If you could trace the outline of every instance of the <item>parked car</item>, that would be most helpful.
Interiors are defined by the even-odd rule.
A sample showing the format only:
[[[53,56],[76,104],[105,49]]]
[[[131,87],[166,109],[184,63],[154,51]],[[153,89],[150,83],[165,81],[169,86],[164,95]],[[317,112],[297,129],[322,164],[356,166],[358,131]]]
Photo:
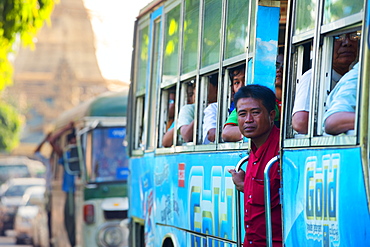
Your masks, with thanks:
[[[41,178],[14,178],[9,180],[0,186],[0,192],[0,220],[3,224],[0,229],[0,235],[4,235],[6,230],[13,229],[15,215],[19,206],[20,206],[22,202],[22,198],[26,189],[32,186],[36,186],[38,185],[45,186],[45,179]]]
[[[33,246],[47,247],[49,246],[48,239],[49,234],[47,224],[47,213],[45,207],[46,203],[45,190],[45,186],[33,186],[28,188],[27,188],[23,196],[21,205],[18,209],[15,218],[14,227],[16,242],[16,244],[33,244]]]
[[[43,164],[39,161],[30,159],[24,156],[7,156],[5,157],[0,157],[0,185],[6,181],[11,178],[36,177],[43,177],[45,172],[45,168]]]

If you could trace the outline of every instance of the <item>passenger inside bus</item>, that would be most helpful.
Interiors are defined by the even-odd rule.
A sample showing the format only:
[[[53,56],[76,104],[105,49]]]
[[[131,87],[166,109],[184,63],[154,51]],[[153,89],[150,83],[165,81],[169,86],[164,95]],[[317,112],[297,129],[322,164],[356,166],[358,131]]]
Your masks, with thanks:
[[[187,93],[186,97],[187,99],[187,104],[183,106],[180,110],[179,115],[179,120],[181,125],[182,126],[178,125],[179,134],[183,134],[180,132],[183,132],[185,136],[189,139],[186,139],[192,141],[194,121],[193,122],[194,117],[194,113],[195,91],[195,86],[193,82],[189,82],[187,86]],[[173,137],[175,124],[174,120],[171,125],[166,132],[163,137],[162,142],[163,147],[171,147],[173,144]],[[184,127],[182,128],[179,127]]]
[[[360,32],[356,31],[356,32],[347,33],[336,36],[334,36],[334,44],[332,66],[332,80],[331,84],[330,89],[333,89],[336,84],[345,73],[348,72],[351,67],[356,60],[358,56],[358,45],[360,37]],[[297,85],[296,94],[292,114],[292,128],[300,134],[307,134],[308,130],[308,120],[310,105],[310,95],[311,79],[312,69],[310,69],[304,73],[301,78]]]
[[[173,122],[166,132],[163,137],[162,142],[163,147],[171,147],[173,143],[173,139],[174,129],[175,122]]]
[[[175,106],[175,97],[176,95],[175,90],[170,90],[168,98],[168,117],[167,121],[166,130],[168,130],[171,126],[174,120]]]
[[[178,118],[177,126],[177,130],[180,135],[183,139],[185,143],[194,141],[193,140],[194,119],[195,103],[195,85],[194,81],[192,81],[188,83],[187,88],[187,104],[181,107]]]
[[[327,110],[324,115],[324,129],[327,134],[335,135],[347,132],[351,130],[354,130],[356,105],[358,76],[358,70],[359,62],[354,67],[340,79],[338,83],[333,90],[329,95],[327,101]]]
[[[204,109],[203,120],[203,144],[207,144],[212,143],[215,141],[216,128],[217,120],[217,111],[218,105],[217,101],[218,83],[218,74],[215,74],[208,77],[209,81],[208,83],[207,98],[208,106]]]
[[[280,125],[281,98],[282,88],[282,83],[283,79],[282,77],[284,56],[281,52],[276,58],[276,70],[275,85],[276,105],[277,109],[276,110],[275,125],[279,127]],[[235,110],[233,110],[227,120],[224,126],[222,133],[222,137],[225,142],[236,142],[242,140],[243,137],[240,132],[237,121],[237,115]],[[231,72],[233,84],[233,89],[236,93],[240,88],[240,87],[244,86],[245,80],[245,71],[244,67],[240,71],[240,66]]]
[[[174,123],[175,103],[175,99],[176,91],[174,90],[170,90],[168,98],[168,107],[167,105],[168,113],[168,117],[166,125],[166,132],[163,136],[162,141],[162,146],[164,147],[168,147],[172,146],[173,140],[173,134],[175,122]]]
[[[236,113],[234,105],[234,98],[233,100],[234,95],[241,87],[245,85],[245,64],[243,64],[231,70],[230,74],[230,78],[232,82],[232,103],[230,109],[230,115],[225,124],[224,125],[222,133],[222,139],[227,142],[234,142],[242,140],[242,136],[239,129],[237,125],[236,117]],[[233,120],[232,116],[234,116]]]

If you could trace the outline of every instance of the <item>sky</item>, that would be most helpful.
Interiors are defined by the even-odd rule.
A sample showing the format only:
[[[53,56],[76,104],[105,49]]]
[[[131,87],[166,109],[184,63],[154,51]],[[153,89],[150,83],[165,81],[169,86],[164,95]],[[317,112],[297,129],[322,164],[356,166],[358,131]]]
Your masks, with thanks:
[[[95,37],[97,58],[100,69],[104,78],[112,80],[117,80],[129,83],[130,81],[131,56],[134,27],[134,23],[141,9],[147,5],[152,0],[135,0],[135,3],[127,4],[127,1],[121,0],[83,0],[86,8],[89,13]]]

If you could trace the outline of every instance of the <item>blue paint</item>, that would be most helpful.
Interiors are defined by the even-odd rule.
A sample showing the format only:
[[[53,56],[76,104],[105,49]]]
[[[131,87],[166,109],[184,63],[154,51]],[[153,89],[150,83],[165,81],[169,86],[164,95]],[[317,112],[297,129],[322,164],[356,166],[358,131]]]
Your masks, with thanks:
[[[284,241],[286,246],[302,246],[302,242],[307,246],[367,246],[370,242],[370,219],[368,210],[360,152],[360,148],[350,148],[346,149],[304,150],[285,150],[283,157],[283,205]]]

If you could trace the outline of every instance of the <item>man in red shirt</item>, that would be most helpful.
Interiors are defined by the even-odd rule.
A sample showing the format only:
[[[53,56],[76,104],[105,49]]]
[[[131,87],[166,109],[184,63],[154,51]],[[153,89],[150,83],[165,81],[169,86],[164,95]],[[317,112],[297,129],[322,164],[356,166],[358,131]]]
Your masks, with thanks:
[[[238,172],[232,169],[228,171],[232,174],[233,181],[239,191],[244,192],[244,220],[246,233],[243,246],[266,246],[265,202],[264,201],[264,168],[269,161],[279,153],[279,130],[274,124],[274,119],[276,114],[275,107],[275,95],[272,90],[264,86],[258,85],[247,85],[239,90],[234,97],[238,118],[238,124],[240,131],[243,135],[251,140],[251,149],[246,173],[242,169]],[[275,163],[270,170],[271,206],[273,247],[278,247],[282,246],[282,237],[281,208],[279,195],[280,179],[280,169],[279,164]]]

